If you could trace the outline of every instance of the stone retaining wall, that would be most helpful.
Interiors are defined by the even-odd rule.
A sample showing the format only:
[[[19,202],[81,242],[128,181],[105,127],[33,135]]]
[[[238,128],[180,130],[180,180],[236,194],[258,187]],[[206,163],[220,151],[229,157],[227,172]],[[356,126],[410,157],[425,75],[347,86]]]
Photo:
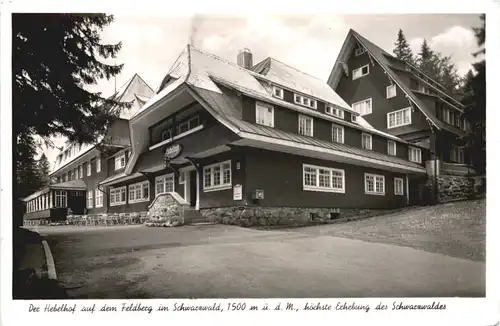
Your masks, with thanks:
[[[220,208],[201,209],[199,212],[211,222],[226,224],[237,225],[245,227],[256,226],[263,226],[286,225],[292,226],[305,225],[313,223],[327,223],[327,221],[333,219],[346,218],[354,216],[359,217],[369,217],[381,214],[390,210],[362,209],[345,209],[311,208],[285,207],[224,207]]]
[[[470,198],[474,195],[474,179],[466,176],[446,175],[442,175],[437,177],[438,191],[438,195],[437,195],[439,203],[444,203],[458,200],[462,200]]]
[[[184,213],[185,207],[188,205],[186,201],[176,193],[165,193],[157,196],[153,202],[149,207],[147,220],[145,225],[152,226],[178,226],[184,224]]]

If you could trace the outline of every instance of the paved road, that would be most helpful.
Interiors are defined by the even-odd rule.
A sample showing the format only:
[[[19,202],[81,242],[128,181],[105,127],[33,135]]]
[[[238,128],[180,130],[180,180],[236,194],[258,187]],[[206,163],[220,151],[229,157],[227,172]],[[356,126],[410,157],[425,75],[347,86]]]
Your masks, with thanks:
[[[52,250],[59,279],[68,290],[69,296],[77,298],[155,298],[318,297],[421,297],[485,296],[485,263],[451,257],[403,247],[334,237],[327,235],[307,234],[290,231],[260,231],[230,226],[216,225],[202,226],[186,226],[178,228],[150,228],[143,226],[99,227],[61,227],[39,228],[38,232],[45,236]]]

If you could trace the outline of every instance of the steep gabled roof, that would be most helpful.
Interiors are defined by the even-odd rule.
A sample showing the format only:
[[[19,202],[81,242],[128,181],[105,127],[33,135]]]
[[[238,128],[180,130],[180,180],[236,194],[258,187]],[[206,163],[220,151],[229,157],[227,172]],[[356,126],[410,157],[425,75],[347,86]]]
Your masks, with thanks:
[[[436,116],[434,111],[426,106],[410,88],[407,84],[402,81],[398,73],[395,72],[391,67],[390,58],[393,58],[393,56],[365,38],[355,31],[351,29],[347,35],[328,80],[328,84],[334,89],[336,88],[340,80],[342,73],[342,66],[346,63],[351,52],[355,45],[358,43],[364,47],[368,53],[383,69],[386,73],[405,94],[412,104],[416,106],[437,129],[444,129],[454,133],[461,132],[460,130],[449,126],[439,119]]]
[[[136,73],[129,79],[112,95],[107,98],[112,99],[118,102],[129,102],[134,99],[137,99],[141,107],[148,101],[154,90]],[[51,174],[58,171],[63,167],[73,162],[87,152],[94,148],[96,144],[81,144],[83,145],[67,143],[57,156],[55,161],[52,166]],[[119,121],[124,120],[128,120],[128,115],[134,112],[121,112],[120,115]],[[100,143],[106,136],[102,135],[98,138],[96,143]],[[72,154],[65,157],[64,153],[67,149]],[[63,153],[63,157],[59,155]],[[135,93],[139,91],[142,93]]]

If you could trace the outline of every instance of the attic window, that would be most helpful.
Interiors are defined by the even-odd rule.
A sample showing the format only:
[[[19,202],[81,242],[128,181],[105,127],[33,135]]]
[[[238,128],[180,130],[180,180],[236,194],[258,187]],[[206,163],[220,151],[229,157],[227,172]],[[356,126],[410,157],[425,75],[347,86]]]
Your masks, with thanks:
[[[283,89],[279,88],[280,87],[273,86],[273,96],[280,99],[283,99]]]
[[[369,65],[366,65],[354,70],[353,71],[352,75],[353,80],[357,79],[369,74]]]
[[[297,104],[308,107],[314,109],[318,108],[317,107],[317,101],[297,94],[295,94],[294,97],[294,102]]]
[[[328,114],[335,116],[342,119],[344,118],[344,111],[342,110],[329,105],[327,105],[326,108],[325,112]]]
[[[351,122],[356,123],[357,123],[357,116],[353,114],[351,114]]]
[[[366,52],[365,48],[361,46],[355,49],[355,56],[359,56]]]

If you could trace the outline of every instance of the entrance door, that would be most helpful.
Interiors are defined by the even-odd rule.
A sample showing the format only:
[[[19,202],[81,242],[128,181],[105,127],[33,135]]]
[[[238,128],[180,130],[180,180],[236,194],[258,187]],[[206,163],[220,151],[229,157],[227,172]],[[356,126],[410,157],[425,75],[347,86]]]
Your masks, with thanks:
[[[190,171],[189,180],[190,201],[190,205],[191,207],[195,207],[196,206],[197,196],[197,186],[196,181],[197,175],[196,171]]]

